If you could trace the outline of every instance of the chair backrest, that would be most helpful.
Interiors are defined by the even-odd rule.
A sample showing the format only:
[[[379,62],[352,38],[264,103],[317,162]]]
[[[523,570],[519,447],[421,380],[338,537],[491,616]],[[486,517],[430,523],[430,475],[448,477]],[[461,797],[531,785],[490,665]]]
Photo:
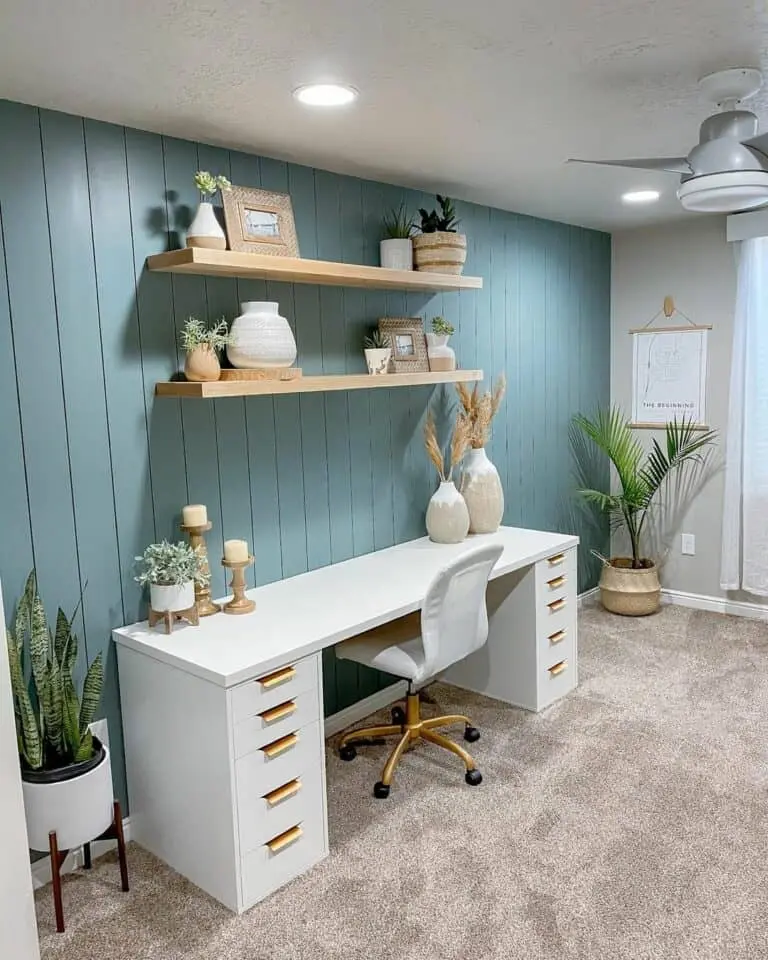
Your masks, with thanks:
[[[489,575],[504,549],[500,545],[488,544],[468,551],[440,570],[428,588],[422,608],[421,619],[421,631],[425,655],[424,678],[433,676],[483,646],[488,637],[488,622],[485,595]]]

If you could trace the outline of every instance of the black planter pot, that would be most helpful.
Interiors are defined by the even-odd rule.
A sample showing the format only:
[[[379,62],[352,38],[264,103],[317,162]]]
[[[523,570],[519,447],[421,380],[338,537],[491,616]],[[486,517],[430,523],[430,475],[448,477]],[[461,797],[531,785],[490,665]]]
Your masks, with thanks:
[[[52,769],[32,770],[22,767],[21,772],[22,780],[30,783],[49,784],[66,781],[84,775],[99,765],[105,757],[105,750],[103,745],[97,737],[93,737],[94,754],[90,759],[76,763]]]

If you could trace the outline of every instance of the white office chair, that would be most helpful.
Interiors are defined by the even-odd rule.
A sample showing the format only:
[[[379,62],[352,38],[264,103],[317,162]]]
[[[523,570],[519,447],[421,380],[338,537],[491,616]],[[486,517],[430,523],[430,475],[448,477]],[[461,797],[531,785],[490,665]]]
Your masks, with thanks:
[[[466,768],[465,780],[469,785],[478,785],[482,779],[471,755],[456,743],[434,731],[439,728],[460,722],[465,724],[464,739],[469,742],[476,742],[481,735],[466,716],[453,714],[421,720],[418,689],[442,671],[484,645],[488,635],[488,622],[485,599],[487,582],[492,569],[502,552],[501,545],[485,545],[468,551],[440,570],[428,588],[420,614],[413,614],[336,645],[336,655],[407,679],[409,686],[405,712],[399,706],[392,711],[393,724],[356,730],[344,735],[338,749],[343,760],[352,760],[356,755],[355,742],[396,735],[400,738],[385,764],[381,780],[374,785],[374,795],[380,799],[388,796],[394,771],[406,747],[413,741],[423,739],[461,756]]]

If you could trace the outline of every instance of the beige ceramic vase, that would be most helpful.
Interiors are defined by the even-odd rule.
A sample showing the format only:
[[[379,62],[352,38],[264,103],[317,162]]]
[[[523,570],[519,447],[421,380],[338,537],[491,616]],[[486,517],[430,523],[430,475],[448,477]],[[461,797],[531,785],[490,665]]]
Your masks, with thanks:
[[[465,500],[452,481],[442,481],[438,489],[430,500],[426,513],[426,527],[430,540],[439,543],[459,543],[466,538],[469,528],[469,515]]]
[[[221,374],[220,364],[216,352],[211,346],[201,345],[187,352],[185,360],[184,373],[188,381],[201,382],[218,381]]]
[[[486,454],[484,448],[470,449],[464,464],[461,491],[467,504],[470,521],[469,532],[478,534],[493,533],[499,528],[504,513],[504,495],[498,471]]]
[[[608,565],[604,563],[599,584],[601,603],[608,611],[627,616],[645,616],[656,612],[660,605],[660,582],[656,565],[650,560],[641,561],[646,565],[639,569],[632,569],[630,558],[613,557]]]

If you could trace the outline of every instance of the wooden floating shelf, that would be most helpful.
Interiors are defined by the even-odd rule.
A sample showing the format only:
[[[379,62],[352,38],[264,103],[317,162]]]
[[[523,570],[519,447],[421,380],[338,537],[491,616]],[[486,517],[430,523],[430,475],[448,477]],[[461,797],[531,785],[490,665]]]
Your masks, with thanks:
[[[198,275],[272,280],[285,282],[380,289],[424,290],[435,291],[483,288],[483,278],[389,269],[379,267],[306,259],[270,256],[199,248],[186,248],[147,257],[147,268],[151,271]]]
[[[160,397],[195,398],[212,398],[290,394],[431,385],[449,383],[479,381],[483,379],[483,370],[458,370],[450,372],[428,372],[422,373],[373,375],[367,374],[308,376],[288,381],[270,380],[233,380],[206,382],[169,381],[156,383],[155,394]]]

